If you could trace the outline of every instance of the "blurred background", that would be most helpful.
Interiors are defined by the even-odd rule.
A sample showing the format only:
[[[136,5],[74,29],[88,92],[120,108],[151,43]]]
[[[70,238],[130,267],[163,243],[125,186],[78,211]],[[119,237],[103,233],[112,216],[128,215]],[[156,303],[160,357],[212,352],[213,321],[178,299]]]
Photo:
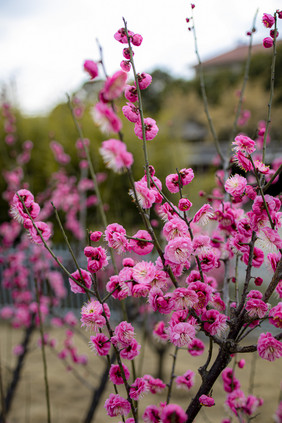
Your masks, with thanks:
[[[79,4],[71,0],[54,1],[12,0],[0,3],[0,48],[4,59],[0,71],[0,83],[2,103],[8,102],[13,112],[13,121],[7,131],[5,115],[0,118],[0,134],[3,141],[7,135],[12,135],[13,143],[1,142],[1,168],[10,171],[15,168],[16,159],[24,174],[23,180],[36,195],[44,191],[51,181],[51,175],[61,169],[79,179],[80,175],[79,160],[75,144],[78,137],[67,102],[66,92],[76,101],[84,136],[90,139],[90,148],[98,172],[104,172],[104,166],[98,152],[102,141],[112,136],[102,134],[91,118],[90,113],[105,79],[101,71],[98,80],[90,82],[82,67],[85,59],[100,60],[97,40],[103,48],[104,61],[109,76],[118,70],[123,46],[114,40],[113,35],[123,24],[122,16],[127,20],[130,29],[144,37],[141,47],[135,48],[136,71],[152,73],[153,81],[149,88],[143,91],[145,115],[155,119],[160,129],[158,136],[149,145],[149,159],[156,169],[157,176],[164,182],[166,175],[184,167],[192,167],[197,177],[197,191],[191,184],[186,193],[196,207],[201,200],[198,196],[199,186],[208,193],[214,185],[214,173],[216,162],[216,153],[207,124],[200,89],[199,73],[194,48],[193,35],[185,18],[191,18],[190,2],[183,1],[151,2],[144,0],[138,10],[133,2],[97,1],[84,0]],[[281,1],[237,1],[224,8],[219,0],[195,2],[194,15],[200,55],[202,60],[211,115],[220,141],[226,150],[229,144],[247,57],[249,37],[245,34],[252,29],[254,15],[258,9],[249,78],[237,129],[256,139],[260,121],[266,120],[269,91],[272,50],[262,48],[262,39],[270,34],[261,21],[263,13],[274,13]],[[113,205],[109,211],[109,222],[121,216],[122,223],[132,225],[132,205],[128,196],[128,182],[108,171],[101,186],[104,201],[109,204],[113,189],[122,201]],[[282,70],[281,46],[278,39],[275,85],[271,129],[272,146],[268,158],[269,162],[275,157],[281,138],[280,118],[282,110]],[[132,124],[123,119],[124,139],[130,152],[137,156],[141,154],[142,145],[135,137]],[[56,162],[49,143],[54,140],[61,144],[68,158],[64,164]],[[33,147],[28,161],[15,158],[23,151],[26,140],[32,141]],[[134,163],[133,171],[136,179],[143,175],[143,163]],[[2,197],[0,217],[1,221],[6,220],[8,205]],[[1,193],[6,189],[7,178],[1,179]],[[126,101],[123,97],[117,104],[119,113]]]

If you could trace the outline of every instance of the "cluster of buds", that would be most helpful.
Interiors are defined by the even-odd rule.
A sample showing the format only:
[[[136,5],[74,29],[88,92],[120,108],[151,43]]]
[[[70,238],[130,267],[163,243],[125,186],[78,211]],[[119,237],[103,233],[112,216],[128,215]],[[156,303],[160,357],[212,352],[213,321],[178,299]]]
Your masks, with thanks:
[[[270,36],[263,39],[263,44],[264,48],[271,48],[273,45],[274,40],[276,40],[279,35],[279,34],[275,26],[275,29],[271,29],[275,23],[277,17],[282,20],[282,11],[277,10],[274,15],[274,16],[270,14],[264,13],[263,16],[262,21],[265,27],[270,29]]]
[[[114,34],[114,38],[118,41],[123,44],[128,44],[128,39],[129,38],[130,43],[135,46],[140,46],[143,40],[143,37],[139,34],[135,34],[135,33],[131,31],[127,31],[126,35],[126,30],[125,28],[121,28]],[[131,58],[130,53],[130,49],[128,48],[124,48],[123,51],[123,55],[126,60],[123,60],[120,64],[121,67],[123,71],[128,72],[129,72],[131,68],[131,64],[130,60]],[[134,53],[132,50],[131,54],[133,55]],[[127,33],[129,37],[127,39]]]

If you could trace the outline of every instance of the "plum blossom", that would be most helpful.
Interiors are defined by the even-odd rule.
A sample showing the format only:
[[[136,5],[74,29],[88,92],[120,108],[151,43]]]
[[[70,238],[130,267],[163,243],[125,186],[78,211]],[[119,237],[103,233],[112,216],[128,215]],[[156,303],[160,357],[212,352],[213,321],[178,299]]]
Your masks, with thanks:
[[[111,347],[111,343],[108,337],[102,333],[98,333],[98,334],[94,336],[90,336],[89,347],[90,345],[91,350],[100,356],[104,356],[108,355],[109,352]]]
[[[282,328],[282,302],[280,302],[270,310],[269,315],[269,320],[271,324],[278,328]]]
[[[151,118],[145,118],[144,120],[145,134],[145,138],[147,141],[155,138],[159,130],[155,120]],[[138,120],[135,124],[134,131],[137,137],[141,140],[143,140],[143,138],[142,125],[140,120]]]
[[[241,135],[236,136],[234,141],[231,143],[235,146],[234,147],[233,149],[237,152],[239,152],[239,151],[244,154],[250,155],[251,154],[255,151],[255,141],[254,141],[250,138],[246,136],[241,134]]]
[[[109,372],[109,377],[112,383],[118,385],[122,385],[124,382],[121,371],[120,366],[117,364],[112,364],[110,369]],[[124,375],[125,379],[128,380],[130,376],[130,373],[126,365],[122,364]]]
[[[199,401],[201,405],[208,407],[210,407],[215,405],[215,402],[213,398],[209,396],[205,395],[202,395],[199,397]]]
[[[269,361],[273,361],[278,358],[282,357],[282,342],[279,341],[274,338],[270,332],[265,333],[267,334],[262,333],[259,337],[257,345],[257,350],[260,357]]]
[[[191,341],[191,342],[188,346],[188,352],[193,356],[199,356],[203,354],[205,347],[204,343],[199,339],[196,338]]]
[[[195,330],[194,326],[189,323],[179,323],[173,326],[169,326],[169,332],[170,340],[175,346],[180,347],[188,346],[189,344],[195,336]]]
[[[150,234],[145,230],[139,230],[132,238],[129,243],[130,247],[130,249],[139,255],[146,255],[150,253],[153,249],[154,248],[154,244],[152,242],[152,238]]]
[[[243,196],[247,183],[247,179],[242,176],[238,174],[236,174],[228,178],[225,184],[225,190],[231,195],[236,198],[239,198]]]
[[[110,417],[114,417],[120,415],[128,415],[131,409],[130,404],[126,399],[117,394],[110,394],[109,398],[105,401],[104,409],[105,408],[107,412],[107,413]]]
[[[88,289],[90,289],[92,282],[90,273],[86,271],[83,269],[79,269],[70,275]],[[73,279],[69,278],[70,287],[72,292],[77,293],[85,293],[85,290],[73,281]]]
[[[121,121],[111,108],[101,102],[98,102],[95,106],[92,112],[92,117],[95,123],[96,122],[100,127],[101,131],[105,133],[114,132],[116,133],[120,131],[122,127],[122,123]]]
[[[147,185],[148,184],[141,180],[134,183],[135,189],[135,193],[134,194],[133,188],[129,190],[129,194],[133,199],[135,202],[135,195],[136,192],[137,199],[139,204],[143,209],[147,209],[151,208],[155,201],[155,192],[153,189],[149,189]]]
[[[181,237],[179,236],[169,241],[165,248],[165,251],[164,256],[166,260],[175,264],[186,264],[190,257],[193,251],[192,243],[189,237]]]
[[[205,311],[202,315],[203,327],[205,331],[206,331],[212,335],[219,335],[227,329],[227,323],[226,325],[227,317],[227,316],[221,313],[214,309],[213,309]]]
[[[187,414],[184,411],[179,405],[175,404],[170,404],[163,407],[161,414],[161,422],[164,423],[174,423],[172,422],[182,423],[186,422],[187,418]]]
[[[124,90],[127,79],[127,73],[121,70],[117,71],[117,73],[116,71],[112,77],[108,77],[102,90],[103,99],[107,101],[111,101],[117,98],[121,95]]]
[[[189,232],[188,231],[188,227],[185,221],[177,217],[173,218],[167,222],[165,224],[163,228],[163,234],[166,240],[168,241],[177,237],[181,237],[188,236]]]
[[[133,163],[133,157],[131,153],[127,151],[126,145],[122,141],[115,139],[110,139],[103,142],[101,147],[100,147],[99,151],[104,161],[107,168],[112,169],[115,173],[120,173],[131,167]]]
[[[106,320],[104,316],[103,315],[103,306],[97,301],[93,299],[92,299],[82,307],[81,312],[81,317],[82,327],[86,326],[85,327],[92,330],[92,331],[96,331],[100,328],[101,328],[106,324]],[[108,319],[110,317],[110,313],[107,304],[103,304],[106,311],[107,309],[107,315]]]
[[[101,246],[97,247],[93,247],[89,246],[90,247],[86,247],[85,246],[84,253],[87,258],[87,268],[89,272],[94,273],[102,269],[108,265],[108,257],[106,254],[106,250],[102,247]]]
[[[156,273],[156,269],[153,263],[151,262],[141,261],[136,264],[133,268],[132,274],[135,281],[139,283],[141,283],[148,284],[152,282],[154,278]]]
[[[96,63],[92,60],[85,60],[84,65],[84,70],[90,75],[91,79],[91,80],[96,78],[98,75],[98,67]]]
[[[175,381],[177,388],[182,388],[188,390],[189,390],[194,386],[195,380],[195,373],[191,370],[187,370],[183,375],[176,377]]]
[[[210,218],[211,218],[215,215],[214,214],[213,210],[210,204],[204,204],[198,211],[195,215],[193,219],[193,223],[197,223],[203,226],[207,224]]]
[[[136,378],[134,382],[130,385],[129,394],[130,398],[136,401],[138,401],[147,391],[148,393],[149,388],[147,380],[144,378]]]

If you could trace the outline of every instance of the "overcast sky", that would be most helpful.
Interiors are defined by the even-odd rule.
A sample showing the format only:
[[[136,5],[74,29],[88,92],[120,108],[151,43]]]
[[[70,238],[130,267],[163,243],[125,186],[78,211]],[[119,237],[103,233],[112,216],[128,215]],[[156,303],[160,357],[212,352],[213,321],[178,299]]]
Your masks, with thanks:
[[[119,69],[119,64],[122,59],[122,45],[114,40],[113,35],[123,24],[122,19],[123,15],[128,23],[128,28],[134,32],[142,34],[144,40],[142,45],[134,50],[137,72],[150,71],[156,68],[163,68],[174,75],[190,78],[194,75],[190,67],[196,63],[192,33],[188,32],[185,18],[190,16],[190,2],[183,0],[79,0],[0,0],[0,52],[1,56],[0,79],[0,86],[15,84],[14,94],[21,109],[28,114],[45,113],[59,101],[64,101],[66,92],[70,93],[88,79],[82,67],[85,59],[99,60],[99,56],[96,41],[97,37],[103,47],[105,62],[109,75]],[[254,15],[258,7],[257,30],[254,41],[259,42],[270,33],[260,22],[264,12],[273,14],[275,10],[282,7],[282,0],[195,0],[194,12],[200,55],[204,60],[233,48],[239,43],[247,42],[246,31],[251,28]],[[281,19],[279,25],[282,37]]]

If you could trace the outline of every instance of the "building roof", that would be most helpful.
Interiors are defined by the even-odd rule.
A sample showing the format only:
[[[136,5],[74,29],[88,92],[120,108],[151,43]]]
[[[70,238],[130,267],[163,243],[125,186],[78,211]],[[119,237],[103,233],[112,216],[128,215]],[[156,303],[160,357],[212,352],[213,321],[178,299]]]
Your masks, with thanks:
[[[239,63],[243,62],[247,59],[249,47],[248,45],[239,45],[234,49],[205,61],[202,62],[202,66],[205,68],[210,67],[218,67],[227,65],[231,65],[235,63]],[[252,55],[259,53],[271,53],[273,48],[267,49],[263,47],[262,43],[258,44],[252,45]],[[197,69],[199,65],[198,64],[193,67]],[[278,44],[282,43],[280,42],[277,41],[277,45]]]

